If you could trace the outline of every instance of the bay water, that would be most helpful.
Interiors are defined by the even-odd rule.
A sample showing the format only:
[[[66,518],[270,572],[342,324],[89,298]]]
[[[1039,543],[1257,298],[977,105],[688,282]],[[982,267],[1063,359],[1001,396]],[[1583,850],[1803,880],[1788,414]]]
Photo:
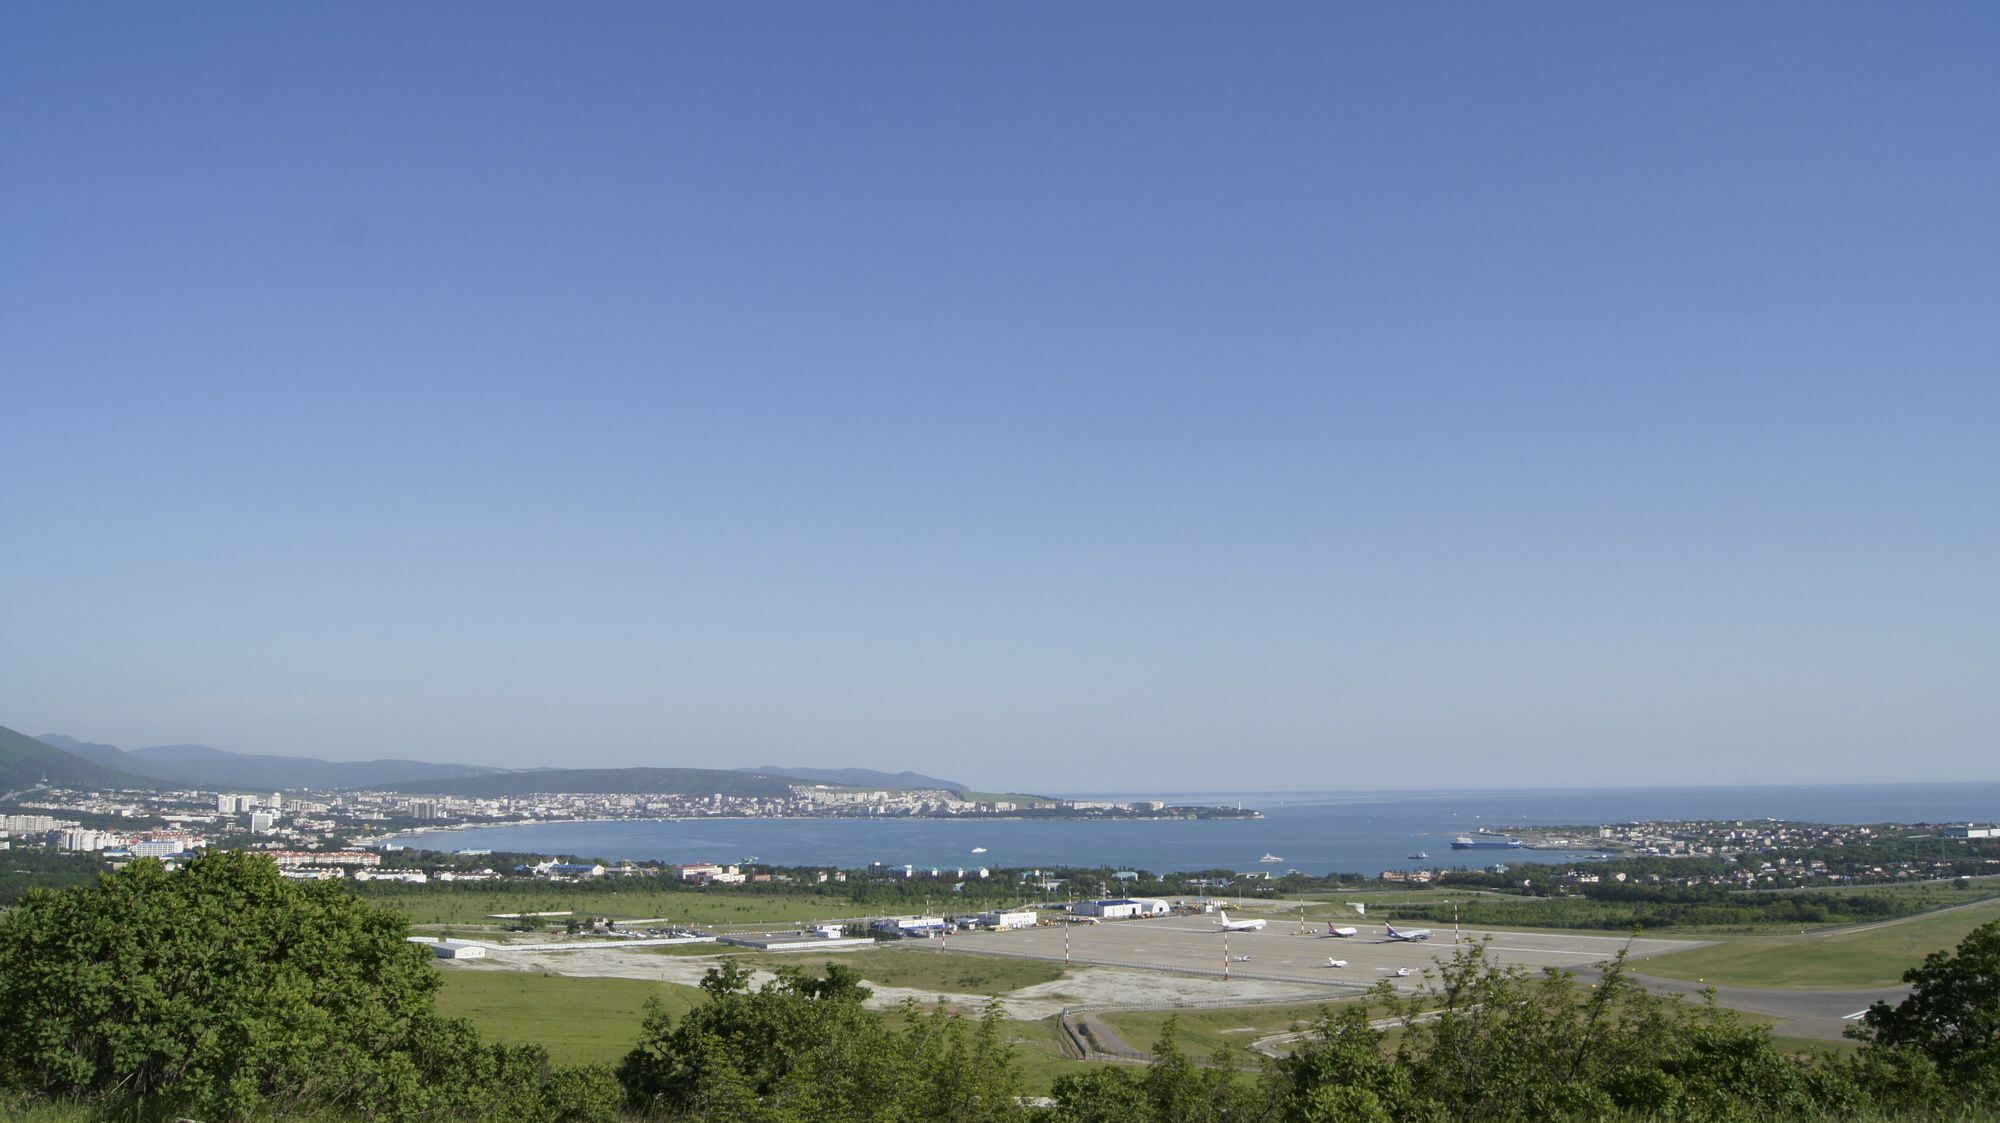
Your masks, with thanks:
[[[2000,783],[1372,792],[1074,793],[1073,799],[1149,800],[1258,808],[1263,819],[1105,821],[1020,819],[776,819],[736,818],[557,822],[410,833],[395,840],[404,844],[442,850],[473,849],[681,863],[758,861],[775,865],[855,868],[875,864],[970,872],[980,867],[1104,866],[1160,872],[1204,869],[1374,873],[1395,869],[1485,866],[1496,862],[1557,861],[1577,855],[1547,851],[1452,851],[1452,838],[1484,828],[1542,825],[1609,825],[1633,821],[1774,819],[1836,823],[1985,823],[2000,819]]]

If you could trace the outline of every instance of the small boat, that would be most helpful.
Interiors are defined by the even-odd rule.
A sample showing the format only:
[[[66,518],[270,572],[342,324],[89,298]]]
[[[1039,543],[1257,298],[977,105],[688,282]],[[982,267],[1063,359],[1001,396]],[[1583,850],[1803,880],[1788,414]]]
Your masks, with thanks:
[[[1276,855],[1267,852],[1266,854],[1260,857],[1259,861],[1263,863],[1278,863],[1283,861],[1284,859]]]
[[[972,848],[971,853],[976,854],[982,854],[987,852],[987,848],[982,846]]]
[[[1410,860],[1424,860],[1430,857],[1427,852],[1420,851],[1407,855]]]

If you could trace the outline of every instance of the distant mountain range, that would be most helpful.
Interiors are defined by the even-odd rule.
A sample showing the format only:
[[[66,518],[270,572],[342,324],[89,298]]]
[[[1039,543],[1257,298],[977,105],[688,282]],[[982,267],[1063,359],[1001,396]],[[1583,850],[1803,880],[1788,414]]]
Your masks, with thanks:
[[[963,792],[969,790],[968,786],[956,781],[941,779],[909,771],[890,773],[863,768],[826,769],[772,766],[768,765],[756,768],[743,768],[735,771],[759,773],[810,782],[865,788],[896,789],[942,789]]]
[[[430,763],[400,759],[373,759],[369,761],[324,761],[310,757],[278,757],[226,751],[202,745],[160,745],[132,750],[45,732],[40,741],[99,765],[145,777],[149,781],[189,787],[220,787],[231,790],[288,787],[366,787],[490,773],[503,770],[464,763]]]
[[[506,770],[476,765],[440,764],[398,759],[338,762],[317,759],[236,753],[196,744],[155,746],[128,751],[106,744],[85,742],[62,734],[46,734],[37,740],[90,762],[159,783],[200,788],[245,789],[353,789],[382,787],[396,783],[432,781],[499,773]]]
[[[890,773],[869,769],[751,768],[730,770],[694,768],[512,769],[394,759],[349,762],[238,753],[192,744],[154,746],[130,751],[57,733],[32,738],[0,726],[0,795],[48,782],[79,787],[184,787],[216,790],[363,789],[482,798],[562,792],[752,796],[784,797],[796,781],[874,788],[939,788],[965,791],[965,785],[911,772]]]
[[[6,727],[0,727],[0,796],[48,784],[93,788],[150,786],[154,782],[145,777],[109,766],[84,756],[72,754]]]

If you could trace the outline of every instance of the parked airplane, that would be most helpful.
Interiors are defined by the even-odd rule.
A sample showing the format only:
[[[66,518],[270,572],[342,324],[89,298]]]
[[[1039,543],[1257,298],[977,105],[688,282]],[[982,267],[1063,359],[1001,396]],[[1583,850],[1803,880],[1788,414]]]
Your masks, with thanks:
[[[1334,958],[1327,959],[1327,966],[1333,968],[1343,968],[1347,966],[1347,960]]]
[[[1385,933],[1391,940],[1414,941],[1428,940],[1433,936],[1430,929],[1418,929],[1398,930],[1392,925],[1385,924]]]
[[[1225,931],[1262,931],[1268,923],[1265,919],[1255,919],[1231,921],[1224,910],[1218,910],[1218,930]]]
[[[1327,932],[1327,936],[1344,938],[1358,935],[1358,928],[1351,926],[1336,926],[1329,921]]]

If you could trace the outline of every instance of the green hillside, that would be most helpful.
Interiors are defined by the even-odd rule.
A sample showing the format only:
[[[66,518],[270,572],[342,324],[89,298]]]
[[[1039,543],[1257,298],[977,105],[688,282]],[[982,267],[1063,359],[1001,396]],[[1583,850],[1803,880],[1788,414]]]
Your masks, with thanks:
[[[667,794],[783,797],[790,794],[792,781],[764,775],[724,770],[689,768],[617,768],[609,769],[556,769],[379,785],[379,789],[411,794],[428,794],[486,798],[560,792],[628,795]]]
[[[94,788],[158,788],[157,781],[105,767],[41,742],[35,738],[6,727],[0,727],[0,795],[50,784],[69,787]]]

